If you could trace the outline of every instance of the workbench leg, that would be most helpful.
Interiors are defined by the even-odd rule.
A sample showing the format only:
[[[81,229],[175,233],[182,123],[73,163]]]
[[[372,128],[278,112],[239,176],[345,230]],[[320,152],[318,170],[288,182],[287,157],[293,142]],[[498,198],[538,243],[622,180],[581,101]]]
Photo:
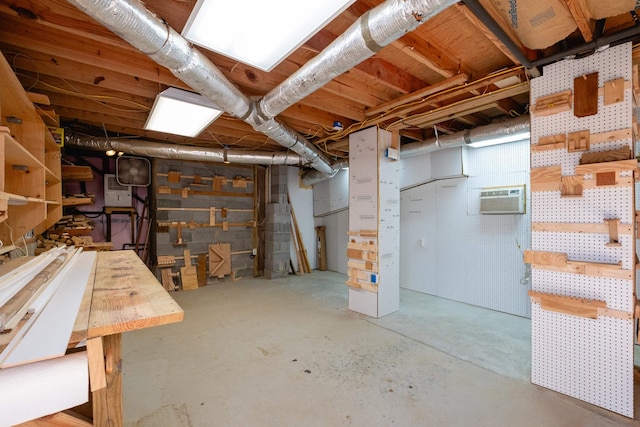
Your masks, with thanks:
[[[121,334],[115,334],[103,337],[103,344],[105,359],[106,380],[107,384],[106,388],[93,392],[93,418],[94,426],[99,427],[119,427],[123,425],[122,399],[122,371],[121,373],[122,361]]]

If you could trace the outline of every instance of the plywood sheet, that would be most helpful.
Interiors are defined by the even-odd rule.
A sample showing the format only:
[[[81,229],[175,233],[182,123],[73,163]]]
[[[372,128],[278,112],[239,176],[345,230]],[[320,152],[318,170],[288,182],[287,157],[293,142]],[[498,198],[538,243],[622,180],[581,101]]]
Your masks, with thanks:
[[[230,244],[226,243],[217,243],[219,244],[209,245],[209,277],[217,277],[231,274],[231,253]]]

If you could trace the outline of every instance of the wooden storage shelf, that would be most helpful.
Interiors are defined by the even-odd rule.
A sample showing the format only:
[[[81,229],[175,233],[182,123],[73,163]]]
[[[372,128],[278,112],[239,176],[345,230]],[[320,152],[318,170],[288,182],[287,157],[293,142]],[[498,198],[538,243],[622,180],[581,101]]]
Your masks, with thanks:
[[[32,230],[39,234],[58,220],[62,213],[61,196],[60,150],[46,126],[3,56],[0,54],[0,222],[7,224],[0,227],[0,240],[8,242],[12,240],[16,241]]]

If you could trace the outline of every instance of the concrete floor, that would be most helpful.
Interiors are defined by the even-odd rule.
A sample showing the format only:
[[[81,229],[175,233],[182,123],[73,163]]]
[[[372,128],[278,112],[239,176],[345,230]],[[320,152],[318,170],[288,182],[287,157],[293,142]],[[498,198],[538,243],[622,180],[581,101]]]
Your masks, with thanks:
[[[172,294],[185,311],[185,322],[123,334],[123,384],[125,425],[142,427],[219,426],[562,426],[636,426],[640,423],[560,394],[530,384],[530,320],[403,290],[400,311],[378,320],[347,311],[345,275],[315,271],[310,275],[277,280],[247,279]]]

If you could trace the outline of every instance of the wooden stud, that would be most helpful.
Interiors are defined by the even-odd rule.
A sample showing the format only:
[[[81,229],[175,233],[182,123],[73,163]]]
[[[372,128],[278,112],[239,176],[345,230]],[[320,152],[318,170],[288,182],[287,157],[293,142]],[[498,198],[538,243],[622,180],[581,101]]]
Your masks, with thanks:
[[[604,88],[604,105],[609,105],[621,102],[624,100],[624,78],[620,78],[606,82],[605,81]]]
[[[171,188],[168,186],[159,186],[158,189],[158,193],[161,194],[171,194]]]
[[[221,176],[215,176],[213,180],[213,186],[212,184],[213,190],[214,191],[222,191],[222,186],[225,180],[225,178]]]
[[[596,144],[616,141],[630,139],[632,138],[632,128],[627,128],[611,131],[598,133],[590,135],[590,145]]]
[[[573,132],[568,134],[567,141],[567,152],[589,151],[590,147],[590,130],[585,130],[583,131]]]
[[[164,268],[160,268],[161,273],[161,277],[163,288],[169,292],[171,292],[175,290],[175,286],[173,280],[173,274],[171,268],[172,267],[162,267]]]
[[[189,188],[187,187],[183,187],[181,190],[181,198],[184,199],[188,198],[189,194]]]
[[[599,224],[595,223],[551,223],[533,222],[531,225],[531,231],[552,232],[577,233],[584,233],[607,234],[609,233],[609,228],[608,224],[604,223]],[[632,224],[620,224],[619,222],[617,229],[618,235],[622,234],[627,235],[632,235],[634,227]]]
[[[227,218],[228,213],[228,209],[226,207],[221,209],[221,217],[223,218]]]
[[[229,229],[229,222],[227,221],[223,221],[222,224],[222,228],[224,232],[227,232]]]
[[[197,273],[198,287],[202,287],[207,285],[207,254],[197,254]]]
[[[180,268],[182,287],[183,290],[192,290],[198,288],[197,269],[196,267],[191,265],[191,257],[189,249],[184,249],[184,267]]]
[[[577,117],[584,117],[597,114],[598,110],[598,72],[591,73],[574,78],[574,115]]]
[[[210,207],[209,210],[209,225],[211,226],[215,226],[216,222],[215,218],[215,214],[216,208],[214,207]]]
[[[618,230],[619,225],[620,221],[619,219],[605,219],[606,224],[607,223],[609,231],[609,242],[604,246],[611,247],[620,247],[622,243],[619,243]]]
[[[107,387],[106,378],[106,370],[102,337],[95,337],[87,340],[86,345],[89,369],[90,389],[93,392]]]
[[[640,105],[640,86],[639,79],[638,64],[634,64],[633,67],[632,81],[633,95],[635,103],[636,106]]]

